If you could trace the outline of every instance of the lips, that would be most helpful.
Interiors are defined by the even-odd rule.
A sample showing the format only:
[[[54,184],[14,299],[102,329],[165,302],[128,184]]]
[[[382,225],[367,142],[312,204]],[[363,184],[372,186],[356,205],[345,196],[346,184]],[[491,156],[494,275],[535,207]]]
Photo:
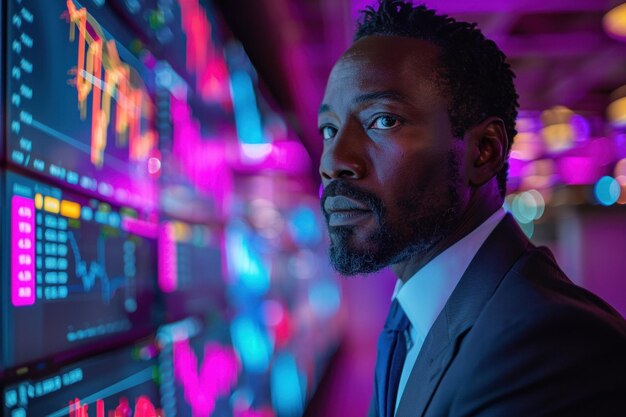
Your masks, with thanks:
[[[352,225],[360,222],[371,216],[372,212],[370,208],[365,204],[359,201],[343,196],[336,196],[332,197],[328,197],[324,202],[324,209],[328,216],[328,220],[329,226],[333,226]]]

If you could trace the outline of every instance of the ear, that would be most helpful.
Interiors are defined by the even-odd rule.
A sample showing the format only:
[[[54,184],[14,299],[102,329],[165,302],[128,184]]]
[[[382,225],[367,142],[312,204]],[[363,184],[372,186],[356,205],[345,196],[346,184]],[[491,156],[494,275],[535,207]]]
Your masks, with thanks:
[[[470,184],[474,186],[480,186],[486,183],[495,176],[503,167],[507,159],[509,143],[504,123],[500,118],[494,117],[489,117],[469,130],[468,145],[468,164]]]

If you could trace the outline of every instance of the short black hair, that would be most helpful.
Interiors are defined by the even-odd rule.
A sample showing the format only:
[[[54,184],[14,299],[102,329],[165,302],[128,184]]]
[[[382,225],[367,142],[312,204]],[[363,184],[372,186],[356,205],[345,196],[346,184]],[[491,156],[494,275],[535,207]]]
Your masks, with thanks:
[[[378,10],[370,6],[364,9],[355,34],[354,41],[370,35],[387,35],[411,37],[431,42],[440,48],[440,66],[437,77],[450,101],[449,115],[454,136],[461,138],[467,130],[491,115],[503,119],[507,135],[509,153],[517,131],[515,125],[518,112],[518,97],[513,80],[515,76],[503,53],[492,40],[487,39],[478,28],[476,24],[458,21],[446,15],[441,15],[423,5],[416,6],[401,0],[379,0]],[[506,193],[506,186],[508,171],[508,161],[497,175],[498,187],[503,198]]]

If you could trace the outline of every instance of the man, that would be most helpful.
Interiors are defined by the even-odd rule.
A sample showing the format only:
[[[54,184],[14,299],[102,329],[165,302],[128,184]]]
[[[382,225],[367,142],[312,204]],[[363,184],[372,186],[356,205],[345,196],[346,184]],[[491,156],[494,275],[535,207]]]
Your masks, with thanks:
[[[378,344],[374,396],[370,413],[374,416],[626,416],[626,325],[622,317],[599,298],[571,283],[557,266],[549,250],[533,246],[502,207],[507,175],[507,161],[514,135],[518,103],[512,73],[500,49],[473,26],[397,0],[382,0],[377,10],[366,9],[352,46],[344,53],[331,72],[319,114],[319,128],[324,142],[320,168],[324,189],[322,203],[331,239],[330,259],[337,270],[346,275],[370,273],[389,265],[398,278],[389,315]]]

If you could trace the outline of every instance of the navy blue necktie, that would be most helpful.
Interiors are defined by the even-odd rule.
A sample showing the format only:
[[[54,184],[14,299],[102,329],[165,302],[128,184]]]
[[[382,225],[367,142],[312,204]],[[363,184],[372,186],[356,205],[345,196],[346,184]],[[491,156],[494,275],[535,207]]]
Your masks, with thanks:
[[[391,306],[384,328],[378,340],[378,350],[375,374],[375,386],[378,402],[378,413],[379,417],[394,417],[396,398],[398,391],[398,387],[407,351],[407,346],[404,332],[408,329],[410,323],[402,308],[396,299],[394,299]]]

